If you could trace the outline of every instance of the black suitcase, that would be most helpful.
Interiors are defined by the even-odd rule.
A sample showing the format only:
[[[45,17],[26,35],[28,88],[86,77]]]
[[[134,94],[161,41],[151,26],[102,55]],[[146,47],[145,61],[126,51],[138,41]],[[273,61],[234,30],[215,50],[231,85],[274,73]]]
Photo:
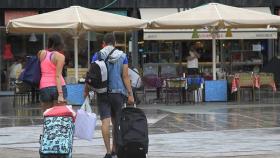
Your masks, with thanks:
[[[118,126],[116,126],[116,140],[117,154],[118,158],[146,158],[148,151],[149,138],[148,137],[148,126],[147,119],[145,113],[134,105],[134,107],[126,107],[122,109],[121,115],[118,121]]]

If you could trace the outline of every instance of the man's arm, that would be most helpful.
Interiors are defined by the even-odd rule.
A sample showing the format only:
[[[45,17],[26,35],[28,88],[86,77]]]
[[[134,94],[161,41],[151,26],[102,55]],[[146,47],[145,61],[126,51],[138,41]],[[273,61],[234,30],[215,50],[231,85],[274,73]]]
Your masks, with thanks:
[[[200,58],[200,54],[199,53],[195,51],[194,54],[196,57],[196,58]]]
[[[189,56],[188,55],[187,60],[192,60],[198,57],[194,56]]]
[[[128,64],[123,64],[123,68],[122,77],[124,84],[128,92],[128,104],[134,104],[134,99],[132,90],[130,80],[128,73]]]

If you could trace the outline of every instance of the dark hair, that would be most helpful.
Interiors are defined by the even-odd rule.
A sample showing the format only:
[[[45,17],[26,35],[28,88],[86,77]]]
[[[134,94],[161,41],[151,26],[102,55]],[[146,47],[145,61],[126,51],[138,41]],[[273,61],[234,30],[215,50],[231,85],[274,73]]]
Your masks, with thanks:
[[[64,46],[64,42],[61,36],[57,34],[51,34],[53,35],[49,36],[48,41],[48,48],[51,50],[55,50],[59,51],[63,50]]]
[[[114,45],[116,40],[115,41],[115,37],[113,33],[106,33],[104,36],[103,40],[106,45]]]
[[[196,52],[196,49],[194,45],[191,45],[190,47],[190,51],[194,52],[195,50]]]

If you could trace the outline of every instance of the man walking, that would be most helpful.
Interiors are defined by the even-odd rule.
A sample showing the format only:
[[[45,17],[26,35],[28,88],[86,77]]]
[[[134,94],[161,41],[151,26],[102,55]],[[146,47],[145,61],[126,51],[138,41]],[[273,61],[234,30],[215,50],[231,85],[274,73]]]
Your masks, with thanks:
[[[108,93],[97,93],[97,104],[100,114],[100,118],[102,122],[102,126],[101,128],[104,142],[106,149],[106,153],[104,158],[111,158],[116,157],[116,142],[114,129],[120,116],[121,110],[125,100],[127,99],[127,104],[133,104],[134,100],[131,86],[130,81],[128,74],[128,60],[126,54],[122,51],[115,48],[115,37],[113,33],[108,33],[104,35],[103,44],[103,49],[100,50],[100,56],[96,52],[93,58],[93,62],[100,58],[104,60],[108,57],[107,65],[108,71]],[[110,120],[113,126],[112,128],[113,140],[112,150],[110,143]],[[85,88],[85,92],[88,93],[88,88]],[[109,53],[110,55],[108,58]]]

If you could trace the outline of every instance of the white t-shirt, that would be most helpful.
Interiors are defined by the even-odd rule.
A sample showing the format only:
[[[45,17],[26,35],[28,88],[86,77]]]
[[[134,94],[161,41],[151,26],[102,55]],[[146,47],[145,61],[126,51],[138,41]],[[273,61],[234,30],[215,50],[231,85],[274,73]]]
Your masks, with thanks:
[[[10,68],[9,78],[14,78],[15,80],[18,76],[17,77],[18,73],[22,70],[22,64],[18,63],[14,63],[16,64],[13,64]]]
[[[138,70],[134,68],[133,70],[129,68],[128,70],[128,74],[130,78],[131,82],[131,86],[136,88],[140,88],[142,83],[140,75],[138,74]]]
[[[198,58],[193,58],[195,59],[189,60],[187,62],[187,68],[198,68]],[[190,56],[194,57],[194,56],[193,52],[190,52]]]

